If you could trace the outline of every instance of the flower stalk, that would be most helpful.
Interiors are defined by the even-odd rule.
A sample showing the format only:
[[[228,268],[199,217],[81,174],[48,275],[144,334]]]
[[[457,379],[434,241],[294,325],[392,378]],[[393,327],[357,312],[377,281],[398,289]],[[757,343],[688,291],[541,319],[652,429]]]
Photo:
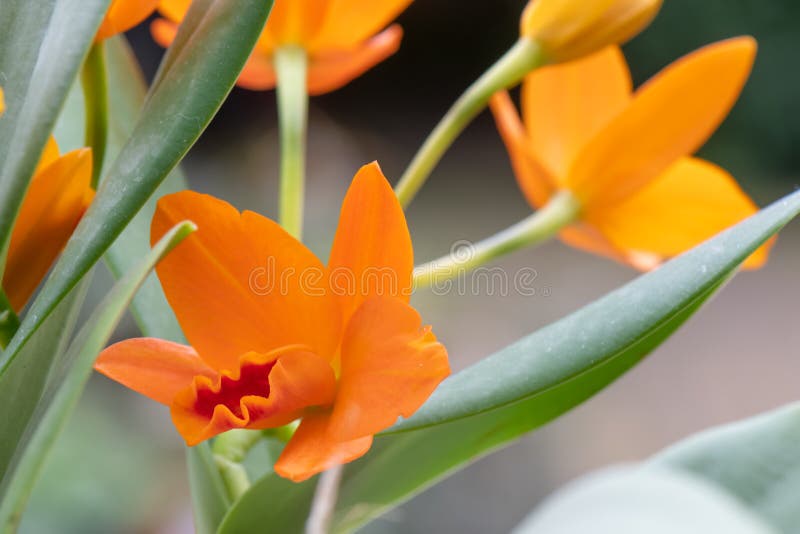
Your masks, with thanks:
[[[395,189],[398,198],[404,207],[408,206],[450,146],[471,121],[486,107],[491,96],[496,92],[513,86],[520,82],[526,74],[546,63],[546,58],[538,44],[530,39],[522,38],[488,70],[463,93],[441,120],[428,137],[401,178]]]
[[[414,268],[414,283],[417,288],[437,285],[457,277],[498,258],[526,247],[538,245],[554,236],[562,229],[578,219],[581,207],[578,201],[570,192],[565,190],[555,195],[543,208],[516,224],[494,235],[467,248],[457,250],[446,256]]]
[[[305,152],[308,106],[308,95],[306,86],[307,72],[307,55],[304,49],[298,46],[288,45],[278,48],[275,52],[275,65],[277,76],[277,94],[281,150],[279,223],[293,236],[300,239],[302,234],[305,170]]]
[[[107,146],[109,117],[108,88],[104,41],[97,41],[91,48],[82,69],[81,76],[81,83],[84,96],[85,118],[85,145],[92,148],[92,173],[91,188],[96,190],[100,180]]]

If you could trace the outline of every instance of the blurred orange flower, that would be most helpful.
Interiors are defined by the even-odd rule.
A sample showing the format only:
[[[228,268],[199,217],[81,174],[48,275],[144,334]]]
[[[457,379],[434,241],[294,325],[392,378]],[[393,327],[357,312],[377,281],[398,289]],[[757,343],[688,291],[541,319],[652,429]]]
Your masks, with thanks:
[[[302,422],[275,465],[278,474],[298,482],[330,467],[360,457],[370,448],[373,435],[416,411],[449,372],[447,352],[409,304],[413,259],[411,242],[402,209],[376,162],[360,169],[346,195],[328,266],[274,222],[250,211],[242,213],[221,200],[189,191],[162,197],[152,223],[152,240],[156,240],[178,221],[192,219],[200,228],[156,268],[165,291],[191,347],[157,339],[130,339],[107,348],[96,362],[96,370],[140,393],[171,407],[172,422],[190,447],[232,428],[261,429],[279,427],[301,417]]]
[[[125,32],[144,21],[149,16],[154,12],[158,4],[158,0],[113,0],[94,40],[99,41],[112,37],[117,34]]]
[[[2,286],[14,310],[20,312],[66,243],[92,199],[94,193],[90,186],[92,166],[91,149],[80,149],[60,156],[55,140],[51,138],[46,146],[22,204],[12,233],[2,281]],[[4,110],[3,92],[0,88],[0,116]]]
[[[410,4],[412,0],[276,0],[266,25],[253,52],[237,82],[240,87],[256,90],[267,90],[276,87],[276,75],[273,63],[273,54],[276,48],[285,45],[296,45],[305,49],[309,58],[307,81],[308,90],[311,95],[323,94],[342,87],[397,51],[402,37],[402,29],[396,24],[380,31]],[[177,26],[188,10],[191,0],[161,0],[158,9],[165,18],[154,21],[151,28],[155,40],[164,47],[169,46],[177,32]]]
[[[527,76],[522,88],[523,124],[507,92],[494,95],[490,106],[509,152],[519,185],[532,207],[541,208],[558,191],[568,190],[581,203],[581,221],[563,230],[560,237],[570,245],[614,258],[643,270],[657,266],[660,261],[685,251],[757,211],[757,207],[724,169],[690,155],[700,148],[722,122],[737,99],[751,71],[757,47],[753,38],[743,37],[712,44],[675,62],[634,93],[630,73],[619,48],[612,46],[581,60],[546,68]],[[747,260],[744,267],[757,268],[765,263],[769,249],[765,245]]]
[[[521,21],[521,35],[537,42],[542,46],[550,62],[560,62],[580,57],[599,50],[609,45],[624,43],[642,31],[653,19],[661,8],[662,0],[531,0],[524,10]]]

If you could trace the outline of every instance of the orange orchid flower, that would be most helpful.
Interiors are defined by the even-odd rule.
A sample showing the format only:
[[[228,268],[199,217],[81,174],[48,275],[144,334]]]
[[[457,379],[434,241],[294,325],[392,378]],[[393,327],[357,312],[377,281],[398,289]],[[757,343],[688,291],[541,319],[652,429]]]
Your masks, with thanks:
[[[64,246],[86,210],[94,195],[90,185],[92,166],[91,149],[77,149],[60,157],[55,140],[51,138],[45,148],[20,209],[11,237],[2,284],[13,309],[18,312],[23,308]],[[3,93],[0,89],[0,116],[4,110]]]
[[[412,0],[275,0],[270,16],[254,50],[237,82],[239,86],[254,90],[269,90],[276,86],[276,75],[273,63],[273,54],[276,48],[286,45],[297,45],[305,49],[309,58],[307,84],[309,94],[317,95],[333,91],[345,85],[396,52],[402,37],[402,29],[396,24],[380,31],[410,4]],[[151,28],[154,39],[166,48],[174,40],[178,25],[188,10],[191,0],[161,0],[158,9],[165,18],[154,21]]]
[[[580,221],[562,231],[561,237],[567,244],[622,261],[643,271],[655,267],[666,258],[675,256],[758,211],[756,206],[724,169],[690,155],[700,148],[722,122],[737,99],[751,71],[757,47],[753,38],[743,37],[712,44],[675,62],[634,93],[626,61],[618,47],[609,47],[587,58],[539,70],[526,78],[521,91],[524,125],[507,93],[497,93],[490,104],[500,132],[510,154],[517,180],[529,203],[535,208],[543,207],[556,192],[568,190],[581,205]],[[757,268],[765,263],[769,248],[765,245],[745,261],[745,268]]]
[[[154,242],[179,220],[192,219],[200,228],[156,268],[165,291],[191,347],[156,339],[132,339],[110,346],[98,357],[96,369],[112,379],[171,408],[172,420],[189,447],[233,428],[260,429],[279,427],[301,417],[301,423],[274,467],[280,475],[298,482],[337,464],[348,462],[366,453],[375,434],[416,411],[450,370],[446,351],[408,302],[412,283],[412,246],[402,209],[376,162],[360,169],[345,198],[328,266],[277,224],[253,212],[240,213],[222,200],[188,191],[161,198],[151,227]]]
[[[537,42],[543,47],[545,54],[551,62],[562,62],[589,54],[610,45],[624,43],[642,31],[655,18],[664,0],[530,0],[523,13],[521,21],[521,35]]]
[[[108,10],[95,38],[95,41],[102,41],[120,33],[124,33],[142,22],[154,12],[158,4],[158,0],[113,0]]]

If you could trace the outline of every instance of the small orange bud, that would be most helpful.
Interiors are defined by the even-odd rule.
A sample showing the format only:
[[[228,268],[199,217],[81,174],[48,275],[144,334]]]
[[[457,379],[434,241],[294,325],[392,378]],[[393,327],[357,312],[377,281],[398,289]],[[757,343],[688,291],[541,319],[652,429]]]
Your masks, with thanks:
[[[521,33],[523,37],[533,40],[541,45],[551,62],[561,62],[583,56],[613,44],[622,44],[641,32],[653,19],[662,5],[662,0],[562,0],[531,0],[523,12],[521,23]]]

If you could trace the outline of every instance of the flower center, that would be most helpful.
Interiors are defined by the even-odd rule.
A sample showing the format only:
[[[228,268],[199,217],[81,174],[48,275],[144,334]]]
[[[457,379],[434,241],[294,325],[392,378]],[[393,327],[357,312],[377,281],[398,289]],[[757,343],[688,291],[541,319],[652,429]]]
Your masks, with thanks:
[[[242,412],[241,402],[244,397],[252,396],[264,398],[268,398],[270,394],[269,374],[277,361],[277,354],[265,355],[250,353],[242,357],[238,374],[221,374],[217,384],[206,382],[197,384],[195,408],[197,412],[211,418],[216,405],[224,405],[235,415],[240,418],[244,416]]]

